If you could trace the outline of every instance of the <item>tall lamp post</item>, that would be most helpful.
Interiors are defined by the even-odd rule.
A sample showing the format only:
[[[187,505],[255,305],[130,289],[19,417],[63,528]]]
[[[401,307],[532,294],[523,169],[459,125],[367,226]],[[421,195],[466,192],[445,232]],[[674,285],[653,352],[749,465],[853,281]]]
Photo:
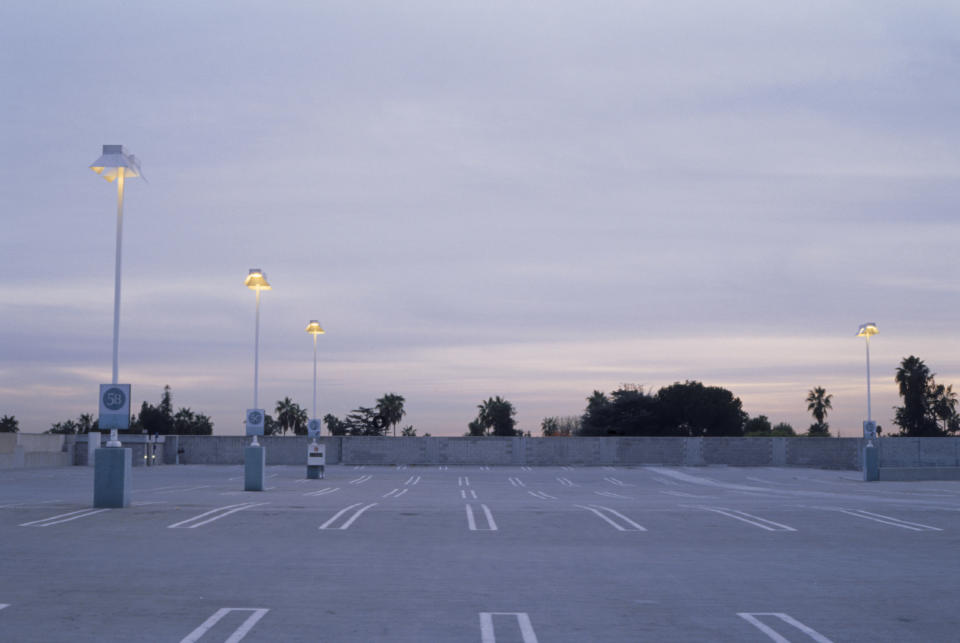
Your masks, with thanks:
[[[130,389],[129,385],[118,386],[118,353],[121,280],[123,211],[125,179],[142,176],[139,162],[134,155],[128,154],[122,145],[102,145],[102,155],[89,167],[109,182],[117,182],[117,210],[113,335],[112,386],[101,385],[101,427],[109,423],[111,432],[107,447],[121,447],[116,428],[129,428],[129,419]]]
[[[313,362],[313,398],[312,417],[307,426],[312,437],[320,435],[321,425],[320,421],[317,417],[317,336],[326,333],[317,320],[311,320],[306,328],[306,332],[313,336],[314,361]]]
[[[244,282],[247,287],[255,291],[256,297],[255,348],[253,409],[247,411],[247,435],[263,435],[265,412],[258,405],[258,384],[259,350],[260,303],[261,291],[272,289],[261,269],[255,268],[249,270],[249,274]],[[256,436],[253,441],[256,442]]]
[[[872,421],[871,402],[870,373],[870,337],[879,332],[875,322],[869,322],[860,325],[857,336],[866,338],[866,364],[867,386],[867,403],[868,419],[863,423],[864,437],[876,437],[876,423]]]

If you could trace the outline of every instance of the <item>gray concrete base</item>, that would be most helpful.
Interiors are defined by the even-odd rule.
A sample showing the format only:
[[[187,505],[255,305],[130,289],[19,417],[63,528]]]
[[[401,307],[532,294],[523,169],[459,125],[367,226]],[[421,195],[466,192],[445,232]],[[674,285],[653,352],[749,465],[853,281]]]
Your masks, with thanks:
[[[261,446],[247,446],[244,451],[245,459],[245,473],[244,480],[245,482],[244,491],[263,491],[264,487],[266,454],[266,449]]]
[[[880,479],[879,472],[879,453],[877,448],[870,441],[863,449],[863,462],[862,469],[864,481],[877,481]]]
[[[929,481],[942,480],[946,481],[955,480],[960,480],[960,467],[880,467],[878,480],[883,481]]]
[[[130,505],[130,489],[132,458],[131,448],[101,448],[95,450],[94,493],[94,499],[93,506],[97,508],[123,508]]]

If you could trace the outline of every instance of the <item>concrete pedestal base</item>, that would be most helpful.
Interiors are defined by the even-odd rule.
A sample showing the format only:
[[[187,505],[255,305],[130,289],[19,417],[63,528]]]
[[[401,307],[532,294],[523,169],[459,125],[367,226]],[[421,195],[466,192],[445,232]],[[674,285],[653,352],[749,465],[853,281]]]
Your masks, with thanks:
[[[319,479],[324,477],[324,466],[320,465],[307,465],[307,479]]]
[[[863,481],[879,481],[879,458],[878,449],[870,443],[863,450]]]
[[[264,491],[265,467],[266,449],[261,446],[247,446],[244,451],[245,459],[245,474],[244,478],[245,482],[244,491]]]
[[[94,495],[94,501],[93,506],[97,508],[123,508],[130,505],[130,486],[132,459],[131,448],[100,448],[95,450]]]

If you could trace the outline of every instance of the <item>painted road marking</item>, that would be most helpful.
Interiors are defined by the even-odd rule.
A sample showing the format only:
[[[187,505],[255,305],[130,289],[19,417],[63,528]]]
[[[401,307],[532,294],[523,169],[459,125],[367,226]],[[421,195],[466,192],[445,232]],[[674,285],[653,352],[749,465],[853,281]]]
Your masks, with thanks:
[[[606,497],[622,499],[630,499],[630,497],[619,494],[613,492],[605,491],[595,491],[594,494],[599,495]]]
[[[399,471],[408,469],[407,468],[407,465],[397,465],[396,469]]]
[[[711,496],[693,494],[679,491],[660,491],[661,494],[669,495],[678,497],[691,498],[707,498]]]
[[[20,524],[19,526],[27,526],[46,527],[98,514],[110,510],[104,509],[95,510],[85,509],[57,515],[42,519]]]
[[[197,486],[180,488],[166,489],[159,491],[154,490],[154,493],[161,494],[166,494],[179,492],[184,491],[190,491],[207,488],[210,488],[211,485],[201,485]]]
[[[513,477],[509,477],[508,479],[511,484],[515,487],[525,487],[525,484],[518,478]]]
[[[611,477],[605,477],[604,480],[614,485],[622,487],[634,486],[634,485],[626,483],[615,478]]]
[[[471,498],[476,499],[477,499],[477,496],[475,491],[471,489],[472,490],[465,490],[461,489],[460,491],[462,499],[466,499],[468,498],[468,494],[469,492]]]
[[[392,497],[396,498],[401,496],[405,494],[409,489],[404,488],[403,490],[396,488],[381,497],[385,498]]]
[[[671,486],[677,486],[678,483],[672,480],[665,478],[657,476],[653,476],[654,481],[660,484]]]
[[[840,509],[841,512],[850,515],[880,523],[902,528],[915,531],[943,531],[943,529],[923,524],[910,522],[896,518],[870,512],[863,510],[850,510]]]
[[[301,495],[308,496],[318,496],[325,495],[336,492],[340,489],[339,487],[333,488],[328,488],[330,487],[305,493]]]
[[[532,471],[532,468],[528,466],[521,466],[521,470],[524,471],[528,472]]]
[[[567,466],[563,466],[562,469],[568,471],[572,471],[573,469],[573,467]]]
[[[412,476],[403,484],[408,485],[414,485],[418,484],[421,480],[421,476]]]
[[[468,477],[462,476],[458,478],[458,486],[470,486],[470,482]]]
[[[487,466],[481,466],[479,469],[479,470],[484,471],[489,471],[491,467]]]
[[[771,639],[777,643],[791,643],[788,639],[771,627],[761,622],[757,617],[761,617],[765,616],[774,617],[799,630],[818,643],[832,643],[831,640],[816,631],[784,613],[738,613],[736,614],[761,631]]]
[[[577,507],[585,509],[592,512],[615,528],[620,531],[646,531],[646,529],[625,516],[619,512],[607,507],[596,505],[574,505]],[[610,518],[610,514],[621,520],[625,524],[621,524],[615,520]]]
[[[445,465],[440,465],[437,470],[444,471],[448,470],[448,467]]]
[[[482,643],[496,643],[493,616],[510,616],[515,617],[519,628],[523,643],[538,643],[538,640],[533,629],[531,621],[527,613],[489,612],[483,612],[479,613],[481,633],[481,639]]]
[[[268,503],[263,502],[261,503],[243,503],[235,505],[230,505],[218,508],[212,510],[182,521],[169,525],[168,528],[196,528],[222,518],[228,515]],[[208,516],[214,516],[205,520],[199,522],[195,522]]]
[[[609,471],[614,471],[616,470],[615,467],[609,466],[604,466],[603,469]]]
[[[579,486],[567,478],[563,477],[557,477],[556,480],[561,484],[568,487],[574,487]]]
[[[225,643],[236,643],[242,640],[256,624],[269,610],[265,608],[222,608],[217,611],[201,625],[181,640],[181,643],[194,643],[202,637],[229,613],[234,611],[243,612],[249,611],[253,613],[226,639]]]
[[[364,465],[353,466],[353,470],[361,470],[365,468]]]
[[[362,484],[372,479],[372,475],[368,474],[355,479],[350,481],[349,483],[355,485]]]
[[[750,524],[769,531],[797,531],[796,529],[786,525],[765,519],[742,511],[723,508],[717,508],[702,506],[695,506],[699,509],[716,513]]]
[[[339,527],[331,527],[341,516],[352,509],[359,507],[363,503],[356,503],[346,507],[338,512],[331,518],[319,527],[320,530],[333,529],[346,530],[365,512],[369,509],[377,505],[379,503],[371,503],[357,510]]]
[[[484,503],[480,505],[488,524],[488,527],[478,527],[476,523],[475,516],[471,504],[465,504],[469,530],[476,531],[494,531],[498,530],[497,526],[489,509]]]
[[[10,604],[0,604],[0,610],[4,609],[10,606]]]
[[[557,498],[551,495],[545,493],[541,491],[528,491],[529,494],[540,499],[546,500],[551,499],[556,500]]]

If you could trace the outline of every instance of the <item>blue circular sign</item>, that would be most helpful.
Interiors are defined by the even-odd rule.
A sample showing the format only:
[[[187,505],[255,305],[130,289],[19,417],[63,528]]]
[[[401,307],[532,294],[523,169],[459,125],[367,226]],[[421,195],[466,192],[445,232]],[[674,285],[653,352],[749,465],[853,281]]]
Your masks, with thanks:
[[[127,397],[125,393],[121,388],[115,387],[111,387],[104,391],[102,399],[104,406],[111,411],[116,411],[125,407],[127,402]]]
[[[257,426],[263,423],[264,419],[263,414],[258,411],[250,411],[247,417],[247,422],[252,425]]]

